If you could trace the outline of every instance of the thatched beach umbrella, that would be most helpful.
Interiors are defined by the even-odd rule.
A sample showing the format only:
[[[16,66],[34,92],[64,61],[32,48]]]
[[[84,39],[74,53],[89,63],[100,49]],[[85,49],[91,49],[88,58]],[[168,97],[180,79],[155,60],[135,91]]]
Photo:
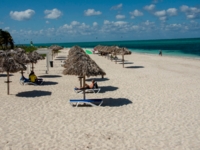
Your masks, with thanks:
[[[64,48],[58,45],[52,45],[48,48],[52,50],[52,60],[53,58],[54,53],[58,53],[59,49],[60,50]]]
[[[18,63],[22,64],[26,64],[30,63],[30,60],[28,56],[25,51],[26,50],[24,50],[20,48],[17,48],[13,50],[17,52],[14,56],[13,56],[16,61],[17,59]],[[23,77],[23,70],[21,70],[21,73]]]
[[[64,65],[62,66],[66,68],[68,67],[66,66],[70,66],[75,59],[76,61],[76,58],[81,58],[78,56],[82,55],[86,55],[85,51],[81,48],[78,46],[74,46],[71,48],[70,49],[68,53],[68,59],[66,60]],[[80,87],[82,87],[82,80],[83,76],[78,76],[80,83]],[[88,55],[87,57],[89,57]]]
[[[106,55],[111,53],[109,50],[109,46],[103,46],[100,48],[99,49],[98,51],[102,54],[100,55]]]
[[[123,63],[123,69],[124,67],[124,55],[131,55],[131,50],[130,52],[127,48],[123,48],[115,47],[117,48],[113,49],[113,54],[116,55],[122,55],[122,63],[123,61],[122,65]]]
[[[71,48],[70,49],[68,53],[69,56],[71,56],[75,54],[76,52],[80,52],[85,53],[85,51],[81,48],[78,46],[74,46]]]
[[[33,72],[34,68],[33,64],[37,63],[38,59],[39,60],[45,59],[40,55],[38,55],[40,54],[35,51],[28,53],[28,57],[30,60],[30,62],[32,65],[33,66],[31,67]]]
[[[14,59],[16,58],[12,57],[18,52],[16,52],[12,50],[9,51],[8,49],[8,51],[0,52],[0,67],[3,72],[7,72],[7,82],[6,80],[7,86],[7,93],[9,96],[9,84],[11,81],[9,79],[9,73],[13,73],[17,72],[21,70],[25,70],[26,68],[26,66],[17,62],[18,61]]]
[[[82,76],[83,78],[83,82],[85,86],[85,76],[89,77],[91,76],[106,75],[106,74],[89,56],[90,55],[86,55],[86,54],[79,51],[74,54],[74,57],[69,57],[73,55],[70,55],[66,61],[65,68],[66,68],[63,72],[64,75],[73,75]],[[84,97],[83,97],[85,100],[85,89],[84,92]]]
[[[63,49],[64,48],[58,45],[53,45],[48,48],[54,50],[55,50],[55,51]]]

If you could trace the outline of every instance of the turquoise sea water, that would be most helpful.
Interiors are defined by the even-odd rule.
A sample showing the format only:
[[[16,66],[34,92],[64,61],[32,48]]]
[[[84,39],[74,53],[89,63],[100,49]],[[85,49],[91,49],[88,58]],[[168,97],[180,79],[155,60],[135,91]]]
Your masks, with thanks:
[[[115,45],[121,47],[125,47],[134,52],[141,53],[154,54],[158,54],[160,49],[161,50],[162,50],[163,55],[175,56],[186,57],[193,57],[200,58],[200,38],[190,38],[186,39],[175,39],[155,40],[149,40],[121,41],[115,41],[95,42],[86,42],[66,43],[48,43],[38,44],[34,44],[34,46],[44,46],[59,45],[65,47],[71,47],[77,45],[83,48],[92,48],[98,45],[111,46]]]

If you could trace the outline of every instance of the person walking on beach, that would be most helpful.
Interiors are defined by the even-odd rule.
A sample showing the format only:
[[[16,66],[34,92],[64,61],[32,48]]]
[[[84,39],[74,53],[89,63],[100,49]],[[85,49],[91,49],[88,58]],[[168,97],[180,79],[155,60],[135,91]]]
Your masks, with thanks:
[[[159,55],[160,56],[162,56],[162,50],[160,50]]]

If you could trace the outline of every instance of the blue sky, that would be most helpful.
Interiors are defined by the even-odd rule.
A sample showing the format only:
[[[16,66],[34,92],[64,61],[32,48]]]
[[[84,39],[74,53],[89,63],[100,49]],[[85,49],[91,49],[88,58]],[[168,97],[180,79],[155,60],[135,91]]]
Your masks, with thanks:
[[[150,0],[72,0],[0,0],[0,28],[10,32],[16,44],[23,44],[30,43],[31,39],[35,43],[70,42],[108,41],[125,40],[137,40],[160,39],[183,38],[187,38],[200,37],[200,1],[198,0]]]

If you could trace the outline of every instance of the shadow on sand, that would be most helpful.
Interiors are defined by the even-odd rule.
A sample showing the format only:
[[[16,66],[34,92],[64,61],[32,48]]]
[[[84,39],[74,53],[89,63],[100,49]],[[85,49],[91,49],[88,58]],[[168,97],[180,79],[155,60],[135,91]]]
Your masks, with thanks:
[[[144,68],[144,66],[127,66],[129,67],[124,67],[130,69],[132,68],[135,69]]]
[[[133,62],[124,62],[125,65],[126,64],[133,64]],[[119,64],[123,64],[123,63],[117,63]]]
[[[101,89],[99,93],[105,93],[110,91],[114,91],[118,89],[118,87],[108,86],[102,86],[100,87]]]
[[[32,98],[36,97],[47,96],[52,94],[52,92],[46,91],[32,90],[34,91],[31,91],[21,92],[15,95],[18,97],[32,97]]]
[[[45,80],[41,86],[43,86],[54,85],[58,84],[58,82],[46,81]]]
[[[7,74],[0,74],[0,77],[7,77]],[[9,76],[13,76],[13,74],[9,74]]]
[[[66,60],[66,58],[61,58],[57,59],[53,59],[59,61]]]
[[[56,57],[56,59],[66,59],[68,57],[63,56],[60,56]]]
[[[103,104],[100,106],[107,107],[105,106],[115,107],[119,107],[125,105],[127,105],[133,103],[131,101],[125,98],[104,98],[103,100]]]
[[[43,78],[56,78],[61,77],[63,76],[57,75],[43,75],[38,77]]]
[[[86,79],[86,81],[90,81],[94,80],[98,82],[106,81],[110,79],[106,78],[89,78],[91,79]]]
[[[103,98],[102,101],[103,99],[103,104],[99,107],[108,107],[106,106],[111,107],[118,107],[130,104],[131,104],[133,103],[129,100],[125,98],[113,98],[115,99],[111,98]],[[79,103],[78,107],[93,107],[90,105],[86,104],[82,104],[80,105]],[[72,106],[75,107],[75,105]],[[99,105],[98,103],[97,105]]]
[[[116,59],[118,60],[113,60],[114,63],[115,61],[118,62],[122,62],[122,59]],[[127,62],[127,60],[124,60],[124,62]]]

